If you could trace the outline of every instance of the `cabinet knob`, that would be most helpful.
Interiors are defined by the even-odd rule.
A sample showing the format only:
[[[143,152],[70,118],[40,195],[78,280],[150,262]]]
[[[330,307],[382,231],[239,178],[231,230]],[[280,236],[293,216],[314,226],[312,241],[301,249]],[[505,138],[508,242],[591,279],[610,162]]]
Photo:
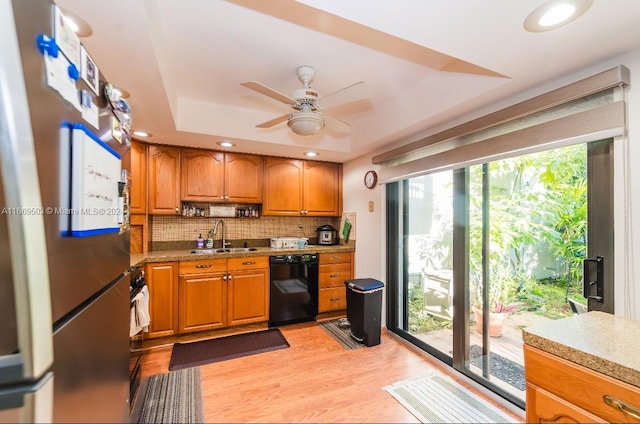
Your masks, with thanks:
[[[227,275],[223,275],[222,278],[223,281],[226,281],[227,279]]]
[[[228,200],[229,198],[229,196],[227,195],[223,197],[226,199],[224,200]]]
[[[179,207],[175,207],[175,210],[176,214],[180,214],[180,210]]]
[[[232,275],[228,275],[227,278],[229,280],[231,280],[233,278]]]

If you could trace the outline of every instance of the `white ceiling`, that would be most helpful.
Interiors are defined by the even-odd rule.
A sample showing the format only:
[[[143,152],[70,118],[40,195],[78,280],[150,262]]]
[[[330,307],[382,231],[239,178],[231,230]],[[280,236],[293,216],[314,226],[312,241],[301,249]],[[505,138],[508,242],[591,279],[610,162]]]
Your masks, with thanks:
[[[58,4],[82,17],[93,27],[93,35],[81,40],[108,80],[130,92],[134,128],[153,132],[152,143],[221,149],[215,143],[222,140],[237,142],[236,151],[300,158],[308,149],[320,152],[319,160],[342,162],[370,153],[386,144],[404,140],[477,109],[640,47],[640,0],[594,0],[592,7],[579,19],[562,28],[542,33],[527,33],[522,26],[527,15],[546,0],[228,0],[57,0]],[[311,138],[294,135],[284,123],[266,130],[254,126],[289,112],[288,106],[239,85],[252,79],[287,95],[301,86],[295,72],[299,65],[312,65],[318,72],[311,86],[323,96],[360,81],[366,82],[371,97],[330,110],[331,115],[352,125],[350,134],[337,134],[325,129]]]

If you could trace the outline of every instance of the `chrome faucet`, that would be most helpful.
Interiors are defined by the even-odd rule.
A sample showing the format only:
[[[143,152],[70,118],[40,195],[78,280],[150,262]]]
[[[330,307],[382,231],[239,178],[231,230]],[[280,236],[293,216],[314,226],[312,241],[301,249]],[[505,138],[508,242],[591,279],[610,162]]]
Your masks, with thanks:
[[[217,220],[214,225],[213,230],[212,228],[211,232],[214,236],[217,235],[218,226],[221,222],[222,226],[222,233],[221,248],[225,249],[227,246],[227,244],[231,244],[230,243],[226,241],[226,232],[225,230],[226,226],[224,221],[222,220]]]

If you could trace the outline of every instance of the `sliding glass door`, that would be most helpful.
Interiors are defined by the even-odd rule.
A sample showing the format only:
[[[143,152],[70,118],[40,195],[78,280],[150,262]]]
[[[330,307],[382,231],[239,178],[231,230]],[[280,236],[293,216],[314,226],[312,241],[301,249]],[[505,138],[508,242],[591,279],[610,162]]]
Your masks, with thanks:
[[[611,153],[612,140],[564,147],[409,179],[388,186],[388,222],[390,254],[389,328],[423,349],[522,407],[525,397],[521,329],[527,326],[568,316],[586,310],[586,300],[582,295],[582,262],[590,255],[605,255],[612,264],[612,217],[601,209],[611,209],[611,168],[606,165]],[[609,284],[613,283],[611,270],[608,276]],[[589,219],[596,214],[600,219]]]

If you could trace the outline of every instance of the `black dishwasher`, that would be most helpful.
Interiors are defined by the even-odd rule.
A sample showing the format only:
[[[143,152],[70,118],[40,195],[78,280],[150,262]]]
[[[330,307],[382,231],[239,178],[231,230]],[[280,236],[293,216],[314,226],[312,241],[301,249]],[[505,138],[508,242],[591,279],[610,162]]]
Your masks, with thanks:
[[[318,312],[318,254],[286,255],[270,256],[270,294],[269,323],[270,327],[315,320]]]

